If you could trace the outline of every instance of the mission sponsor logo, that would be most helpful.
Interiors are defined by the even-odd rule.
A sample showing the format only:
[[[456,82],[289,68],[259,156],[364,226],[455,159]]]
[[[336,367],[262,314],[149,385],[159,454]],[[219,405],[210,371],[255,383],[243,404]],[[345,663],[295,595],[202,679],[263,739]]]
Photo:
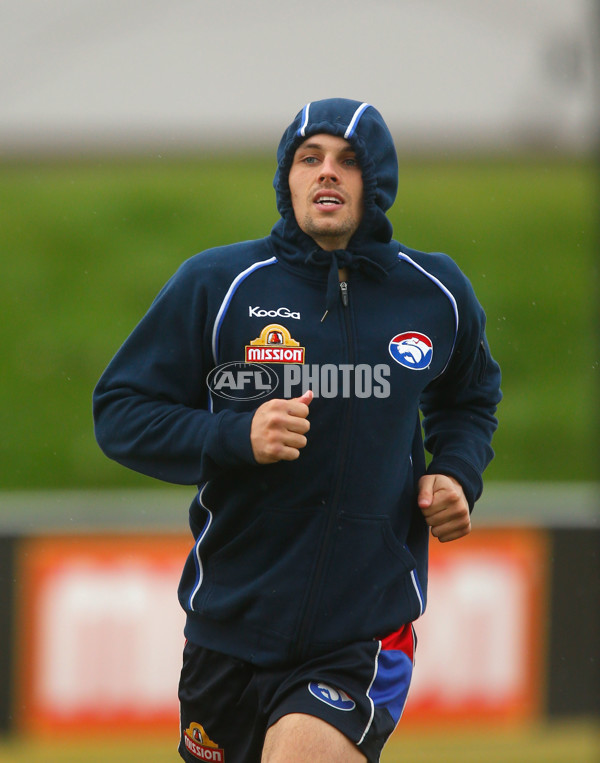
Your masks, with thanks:
[[[192,722],[188,728],[184,730],[184,742],[186,748],[192,756],[202,761],[211,761],[219,763],[224,763],[225,759],[224,750],[211,740],[206,733],[202,725]]]
[[[424,334],[413,331],[409,331],[397,335],[389,342],[389,351],[392,358],[398,363],[404,367],[413,370],[424,370],[428,368],[432,362],[433,350],[433,344],[430,338]]]
[[[356,707],[355,703],[345,692],[340,689],[336,689],[325,683],[319,682],[310,682],[308,685],[309,692],[316,698],[322,702],[338,710],[345,711],[351,711]]]
[[[304,364],[305,348],[292,338],[289,330],[282,325],[273,323],[264,327],[258,338],[254,339],[245,348],[245,362],[250,363],[265,363]]]
[[[289,318],[299,320],[301,316],[299,311],[292,311],[285,307],[280,307],[276,309],[269,309],[271,310],[264,309],[258,306],[249,306],[249,317],[270,318]]]

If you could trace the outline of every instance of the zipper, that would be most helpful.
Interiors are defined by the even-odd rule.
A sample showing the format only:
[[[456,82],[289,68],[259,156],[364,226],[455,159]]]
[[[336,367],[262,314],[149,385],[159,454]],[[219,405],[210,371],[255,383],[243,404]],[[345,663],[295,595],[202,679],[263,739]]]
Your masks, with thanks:
[[[341,300],[344,307],[347,308],[348,306],[348,284],[345,280],[339,283],[340,289]]]
[[[312,610],[314,601],[320,594],[323,571],[331,546],[330,540],[337,520],[339,502],[343,487],[347,456],[350,439],[349,435],[352,419],[353,399],[349,396],[346,408],[340,428],[340,436],[341,448],[330,508],[317,559],[315,570],[299,627],[293,654],[300,660],[304,658],[306,649],[305,641],[314,624],[315,614]],[[344,309],[342,310],[346,341],[348,359],[349,363],[354,363],[354,344],[352,338],[350,317],[348,309],[349,304],[348,283],[344,280],[340,285],[340,298]]]

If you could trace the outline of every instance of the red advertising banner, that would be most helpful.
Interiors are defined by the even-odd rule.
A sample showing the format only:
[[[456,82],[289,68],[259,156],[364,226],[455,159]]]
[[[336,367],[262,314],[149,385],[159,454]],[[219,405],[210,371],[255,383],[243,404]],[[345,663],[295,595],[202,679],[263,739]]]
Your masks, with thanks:
[[[192,541],[188,535],[78,535],[23,539],[19,555],[20,607],[18,618],[17,722],[22,731],[40,734],[123,732],[135,727],[139,733],[166,731],[176,733],[178,722],[177,686],[182,654],[184,616],[175,597],[180,574]],[[548,543],[542,530],[479,530],[457,543],[441,544],[432,539],[428,610],[416,624],[418,643],[414,678],[401,727],[423,721],[527,721],[541,713],[545,653]]]
[[[124,731],[134,726],[142,731],[176,730],[178,723],[177,685],[182,657],[184,615],[177,600],[176,591],[184,561],[191,547],[191,536],[94,535],[43,538],[24,540],[20,556],[21,604],[19,616],[19,676],[18,725],[23,732],[33,731],[37,734],[70,731]]]
[[[547,607],[549,580],[549,540],[544,530],[513,529],[478,529],[466,538],[445,545],[431,539],[428,602],[426,613],[415,623],[418,640],[413,683],[407,704],[404,721],[442,722],[525,721],[539,717],[542,711],[548,618]]]

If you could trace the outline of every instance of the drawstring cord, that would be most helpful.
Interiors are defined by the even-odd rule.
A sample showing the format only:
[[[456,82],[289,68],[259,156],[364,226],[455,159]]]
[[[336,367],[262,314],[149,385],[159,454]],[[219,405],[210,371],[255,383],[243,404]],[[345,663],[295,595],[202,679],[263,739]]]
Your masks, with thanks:
[[[347,250],[340,249],[329,251],[318,248],[312,251],[306,256],[305,263],[328,269],[325,312],[320,322],[322,322],[334,304],[339,290],[339,270],[345,268],[349,270],[359,270],[372,279],[382,282],[387,276],[387,270],[374,260],[364,255],[353,254]]]

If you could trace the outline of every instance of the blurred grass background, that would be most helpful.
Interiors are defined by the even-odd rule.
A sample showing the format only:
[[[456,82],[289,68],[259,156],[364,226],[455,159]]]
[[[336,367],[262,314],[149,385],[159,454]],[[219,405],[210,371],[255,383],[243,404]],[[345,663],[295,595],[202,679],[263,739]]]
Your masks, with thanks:
[[[3,371],[0,377],[0,488],[128,487],[158,484],[109,462],[97,448],[92,433],[91,393],[100,373],[149,305],[162,285],[184,259],[207,247],[266,235],[277,218],[272,181],[274,161],[266,156],[195,157],[164,160],[157,156],[148,159],[27,162],[0,165],[0,298],[4,317],[0,325]],[[448,252],[468,275],[487,313],[490,344],[503,369],[503,400],[495,446],[497,455],[488,472],[488,480],[575,481],[596,479],[599,368],[597,334],[597,191],[593,159],[537,158],[529,160],[412,160],[401,162],[399,196],[390,214],[397,239],[414,248]]]
[[[383,763],[417,762],[456,763],[505,763],[510,760],[516,763],[597,763],[599,729],[588,722],[555,723],[551,726],[542,725],[523,729],[440,729],[421,732],[398,730],[385,749],[381,759]],[[88,763],[128,763],[133,760],[149,763],[174,763],[181,760],[176,751],[177,733],[171,739],[135,737],[134,732],[127,741],[110,741],[84,737],[63,741],[40,743],[15,740],[0,747],[0,763],[29,763],[35,759],[47,763],[79,763],[83,758]]]

